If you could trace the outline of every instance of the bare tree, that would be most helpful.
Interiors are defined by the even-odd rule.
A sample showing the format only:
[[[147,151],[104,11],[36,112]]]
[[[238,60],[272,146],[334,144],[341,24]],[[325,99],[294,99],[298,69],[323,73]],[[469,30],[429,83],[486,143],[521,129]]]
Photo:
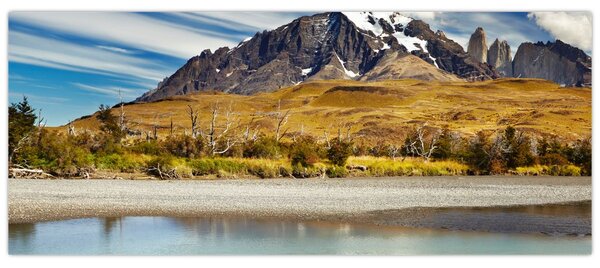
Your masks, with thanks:
[[[253,123],[255,119],[255,117],[252,117],[250,121],[246,124],[246,127],[243,134],[244,142],[245,143],[252,140],[253,141],[255,141],[257,139],[258,135],[258,125],[253,126]]]
[[[436,145],[440,135],[440,130],[431,131],[427,131],[425,123],[415,129],[414,132],[409,135],[407,139],[407,143],[405,145],[408,153],[422,157],[425,161],[429,161],[433,153],[438,147]]]
[[[41,147],[43,135],[43,129],[45,128],[47,120],[43,117],[42,116],[42,109],[40,109],[39,112],[37,120],[38,120],[36,125],[37,125],[38,136],[37,145],[39,147]]]
[[[171,115],[170,120],[170,136],[173,136],[173,119]]]
[[[190,105],[187,105],[188,109],[188,115],[190,120],[191,126],[191,134],[193,138],[196,138],[197,132],[197,125],[198,121],[199,111],[195,109]]]
[[[231,133],[237,123],[235,119],[235,114],[233,113],[231,103],[224,115],[224,122],[220,124],[218,121],[220,110],[219,102],[212,104],[211,111],[211,117],[210,124],[206,132],[201,131],[200,135],[206,140],[210,154],[213,155],[227,153],[238,141]]]
[[[324,129],[324,130],[323,136],[324,140],[325,145],[326,143],[327,149],[331,148],[331,145],[329,136],[328,127]]]
[[[282,134],[282,128],[287,124],[290,114],[290,110],[287,110],[284,114],[281,110],[281,98],[278,102],[277,110],[275,114],[276,116],[276,122],[275,137],[277,142],[281,141],[280,140],[285,134],[288,130],[287,128]]]
[[[68,134],[70,136],[74,136],[76,134],[74,124],[73,126],[73,121],[70,120],[67,125],[68,129],[67,135]]]
[[[342,141],[344,139],[343,136],[343,128],[345,131],[345,138],[347,142],[351,141],[351,130],[353,126],[353,124],[348,122],[338,123],[338,135],[337,137],[339,141]]]
[[[395,159],[399,154],[400,156],[401,148],[401,147],[396,145],[389,145],[387,149],[388,149],[388,156],[395,160]]]
[[[120,101],[120,107],[119,122],[119,127],[121,131],[125,131],[126,130],[125,119],[124,105],[122,96],[121,89],[119,89],[118,92],[119,97]]]

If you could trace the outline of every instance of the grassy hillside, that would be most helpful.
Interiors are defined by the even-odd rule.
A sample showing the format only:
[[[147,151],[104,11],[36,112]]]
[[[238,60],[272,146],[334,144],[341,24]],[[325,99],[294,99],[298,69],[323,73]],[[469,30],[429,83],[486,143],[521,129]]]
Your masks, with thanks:
[[[210,118],[211,106],[218,102],[223,113],[230,105],[239,123],[239,132],[252,120],[252,128],[256,127],[266,133],[273,133],[276,122],[273,113],[281,100],[281,111],[290,110],[291,115],[286,126],[291,134],[302,131],[322,138],[327,131],[333,137],[342,123],[351,125],[350,131],[356,139],[370,143],[382,140],[387,141],[401,139],[408,126],[425,123],[434,127],[447,127],[470,136],[480,130],[494,131],[512,125],[521,130],[539,134],[553,134],[571,140],[591,135],[591,88],[562,88],[549,81],[534,79],[501,79],[481,82],[426,82],[415,80],[393,80],[378,82],[338,81],[320,81],[310,82],[268,93],[250,96],[233,95],[220,93],[202,93],[175,97],[158,102],[126,105],[124,109],[130,128],[149,132],[154,124],[159,126],[159,137],[165,137],[169,132],[172,119],[175,133],[189,132],[190,124],[187,112],[187,104],[200,110],[199,120],[201,127],[206,128]],[[77,132],[83,129],[97,130],[98,124],[94,116],[74,121]]]

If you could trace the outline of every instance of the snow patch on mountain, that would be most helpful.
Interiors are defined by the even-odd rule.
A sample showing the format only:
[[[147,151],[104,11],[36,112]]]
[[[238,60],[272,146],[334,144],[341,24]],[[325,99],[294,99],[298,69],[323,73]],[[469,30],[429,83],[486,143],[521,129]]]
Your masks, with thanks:
[[[312,67],[310,68],[302,69],[302,72],[301,72],[303,76],[306,75],[307,75],[312,71]]]
[[[410,23],[413,19],[398,12],[342,12],[347,17],[359,28],[365,31],[370,31],[376,36],[374,37],[383,38],[389,36],[389,34],[385,32],[380,20],[383,20],[393,27],[393,31],[392,36],[395,37],[399,44],[403,45],[409,52],[417,50],[429,53],[427,49],[427,41],[415,37],[411,37],[405,34],[404,30],[408,23]],[[391,47],[383,41],[383,47],[374,51],[378,52],[387,49]],[[433,61],[435,66],[438,67],[434,57],[429,56]],[[400,31],[397,29],[403,29]]]
[[[334,53],[339,62],[340,62],[344,72],[345,72],[346,75],[352,78],[356,77],[360,75],[359,73],[356,73],[351,70],[348,70],[345,66],[345,62],[341,60],[337,54],[338,53]]]

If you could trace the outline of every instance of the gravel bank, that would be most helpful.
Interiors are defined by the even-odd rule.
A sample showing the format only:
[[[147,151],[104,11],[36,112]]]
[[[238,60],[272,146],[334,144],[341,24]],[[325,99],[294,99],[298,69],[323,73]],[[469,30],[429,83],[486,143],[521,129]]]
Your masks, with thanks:
[[[301,180],[283,179],[259,180],[176,181],[86,180],[40,180],[8,179],[9,223],[20,223],[86,217],[139,216],[229,216],[270,217],[306,220],[351,220],[358,217],[365,223],[373,212],[400,210],[407,208],[426,207],[430,208],[527,205],[591,200],[591,177],[410,177],[406,178],[334,179],[311,179]]]

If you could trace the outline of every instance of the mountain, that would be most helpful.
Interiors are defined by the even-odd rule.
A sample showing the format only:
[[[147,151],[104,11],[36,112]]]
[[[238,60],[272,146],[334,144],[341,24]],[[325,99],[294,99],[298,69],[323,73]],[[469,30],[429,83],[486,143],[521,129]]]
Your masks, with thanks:
[[[245,94],[274,91],[282,87],[293,85],[306,81],[330,79],[369,80],[409,78],[438,79],[445,81],[453,81],[464,79],[471,81],[492,79],[499,77],[498,73],[490,67],[471,58],[459,44],[447,38],[443,32],[434,33],[425,22],[413,19],[394,12],[329,12],[299,18],[274,30],[260,32],[233,48],[223,47],[213,52],[206,50],[191,59],[172,75],[159,83],[157,87],[138,98],[135,102],[145,102],[158,100],[177,95],[183,95],[198,91],[215,90],[228,93]],[[421,68],[418,74],[406,71],[407,66],[396,63],[389,59],[406,56],[411,54],[421,60],[416,66],[423,66],[428,63],[434,68]],[[386,73],[395,73],[399,76],[391,76]],[[408,58],[413,64],[415,58]]]
[[[543,42],[531,43],[527,42],[520,45],[515,55],[513,62],[513,77],[527,77],[548,79],[560,84],[582,86],[591,86],[591,67],[592,61],[591,57],[581,50],[557,39],[556,42],[548,42],[544,44]]]
[[[504,40],[500,41],[496,38],[490,47],[487,53],[487,63],[498,70],[498,71],[502,77],[512,77],[512,60],[511,49],[508,43]]]
[[[140,96],[135,102],[150,102],[174,96],[204,91],[215,91],[246,95],[273,91],[307,81],[326,80],[350,80],[371,81],[410,78],[428,81],[482,81],[504,77],[541,78],[567,85],[591,86],[591,58],[582,51],[560,41],[544,43],[522,43],[512,62],[510,47],[507,42],[496,40],[488,49],[485,30],[479,26],[470,37],[467,53],[461,45],[450,39],[441,31],[434,32],[427,23],[403,15],[397,12],[328,12],[298,18],[287,24],[269,31],[258,32],[252,37],[240,42],[235,48],[223,47],[215,51],[205,50],[191,59],[172,75],[160,82],[157,87]]]
[[[484,63],[487,61],[487,56],[488,50],[486,38],[486,34],[483,28],[478,27],[475,31],[470,37],[468,45],[468,54],[478,61]]]

